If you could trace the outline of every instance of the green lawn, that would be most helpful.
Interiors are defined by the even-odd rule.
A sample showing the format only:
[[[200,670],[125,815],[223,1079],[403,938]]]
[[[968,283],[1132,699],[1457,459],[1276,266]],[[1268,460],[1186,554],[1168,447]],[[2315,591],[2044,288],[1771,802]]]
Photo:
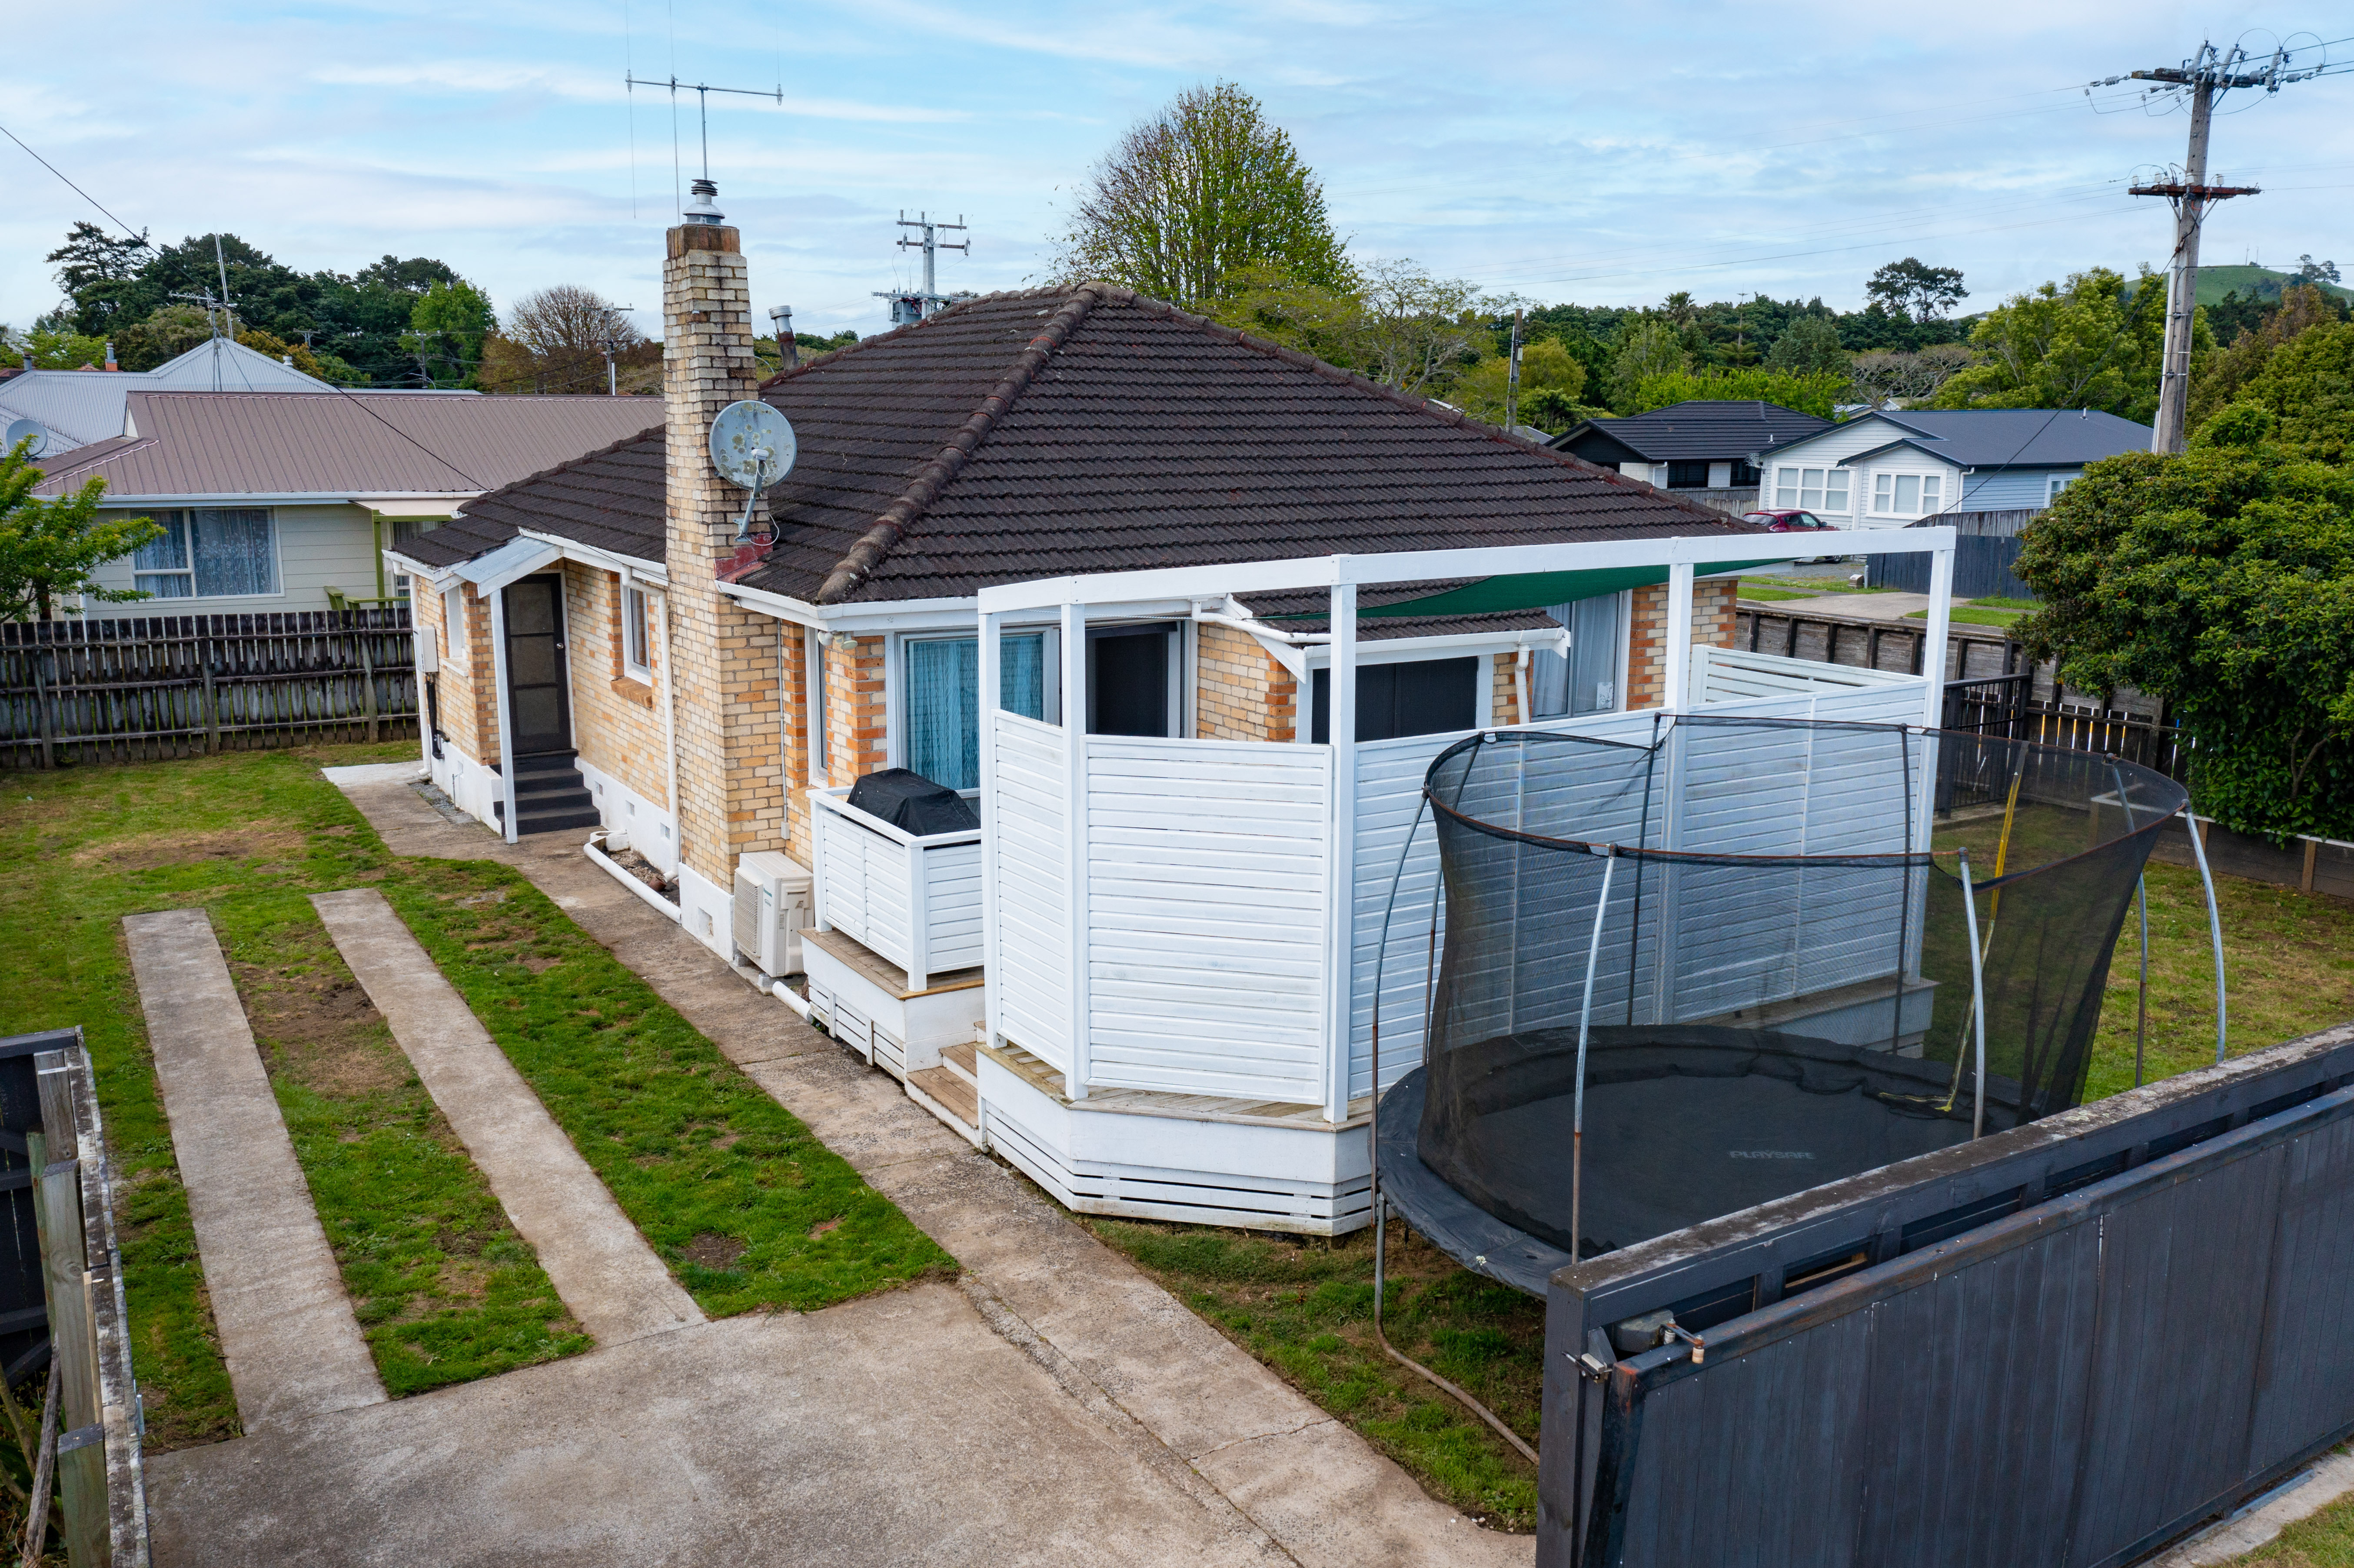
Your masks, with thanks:
[[[496,864],[393,858],[319,765],[414,756],[413,743],[8,775],[0,800],[0,933],[13,961],[9,985],[0,989],[0,1033],[83,1024],[122,1185],[124,1272],[151,1447],[172,1447],[235,1435],[237,1423],[121,936],[120,918],[133,912],[201,906],[223,938],[318,1205],[389,1386],[402,1393],[578,1349],[578,1335],[328,945],[304,895],[369,884],[384,892],[707,1314],[760,1308],[807,1309],[954,1266],[945,1254],[521,876]]]
[[[1821,597],[1819,593],[1799,592],[1770,588],[1754,587],[1744,578],[1737,596],[1740,600],[1756,602],[1772,602],[1811,599]]]
[[[2285,1528],[2274,1541],[2233,1561],[2242,1563],[2271,1565],[2274,1568],[2354,1568],[2354,1497],[2347,1498]]]

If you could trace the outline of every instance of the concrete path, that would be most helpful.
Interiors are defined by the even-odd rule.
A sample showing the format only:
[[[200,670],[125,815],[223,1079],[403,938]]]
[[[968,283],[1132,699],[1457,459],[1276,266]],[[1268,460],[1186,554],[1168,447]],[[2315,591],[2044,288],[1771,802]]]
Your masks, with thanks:
[[[2302,1520],[2354,1491],[2354,1454],[2334,1450],[2221,1521],[2153,1560],[2147,1568],[2211,1568],[2235,1560],[2275,1540],[2287,1525]]]
[[[1932,600],[1927,593],[1893,592],[1828,594],[1809,599],[1775,601],[1766,608],[1775,611],[1787,609],[1804,614],[1831,614],[1858,619],[1902,621],[1928,608]],[[1968,601],[1957,598],[1948,600],[1956,608]]]
[[[604,1345],[704,1321],[703,1316],[532,1090],[379,892],[370,888],[314,895],[311,899],[340,951],[522,1236],[530,1243],[560,1298],[590,1335]]]
[[[320,1224],[227,964],[204,910],[177,910],[127,917],[123,922],[175,1151],[205,1270],[205,1282],[242,1425],[249,1434],[284,1428],[323,1414],[384,1403],[387,1398]]]
[[[1378,1564],[1527,1565],[1534,1542],[1480,1530],[1427,1496],[1403,1471],[1087,1234],[1010,1170],[976,1151],[906,1097],[896,1082],[866,1067],[738,978],[709,951],[586,858],[572,834],[545,834],[509,847],[479,824],[450,824],[410,786],[387,783],[351,786],[347,792],[398,854],[499,861],[514,865],[960,1261],[981,1319],[1025,1354],[1167,1486],[1186,1490],[1204,1510],[1235,1509],[1294,1562],[1313,1568],[1371,1568]],[[908,1454],[903,1472],[875,1477],[875,1496],[929,1486],[938,1467],[928,1456]]]
[[[1030,1359],[991,1333],[954,1287],[932,1283],[805,1315],[748,1316],[695,1327],[260,1436],[156,1456],[147,1465],[156,1568],[710,1568],[716,1564],[1034,1565],[1044,1568],[1274,1568],[1286,1561],[1230,1509],[1215,1513],[1161,1483]]]

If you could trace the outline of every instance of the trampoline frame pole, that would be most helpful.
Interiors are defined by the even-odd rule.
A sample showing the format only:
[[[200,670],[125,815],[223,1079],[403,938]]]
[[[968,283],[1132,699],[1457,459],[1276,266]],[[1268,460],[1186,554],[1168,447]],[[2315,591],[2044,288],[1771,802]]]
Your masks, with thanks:
[[[2219,1065],[2226,1060],[2227,1020],[2225,962],[2216,894],[2197,818],[2188,802],[2181,810],[2194,851],[2195,859],[2201,878],[2210,921],[2215,971],[2216,1006],[2216,1062]]]
[[[1582,1261],[1582,1161],[1583,1123],[1590,1020],[1599,950],[1617,853],[1615,844],[1604,851],[1606,863],[1590,942],[1579,1028],[1574,1100],[1571,1236],[1573,1262]]]
[[[1966,847],[1957,851],[1970,955],[1973,989],[1972,1012],[1975,1031],[1975,1099],[1972,1139],[1983,1137],[1986,1081],[1986,1028],[1981,957],[1973,885],[1967,852]]]
[[[2137,893],[2139,921],[2140,948],[2137,995],[2136,1068],[2135,1086],[2137,1089],[2144,1085],[2148,968],[2148,930],[2145,876],[2137,877]]]

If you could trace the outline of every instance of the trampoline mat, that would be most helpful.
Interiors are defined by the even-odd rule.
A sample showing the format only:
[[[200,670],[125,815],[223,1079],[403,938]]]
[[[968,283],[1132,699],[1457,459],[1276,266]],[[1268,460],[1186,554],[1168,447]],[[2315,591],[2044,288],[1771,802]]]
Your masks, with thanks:
[[[1951,1086],[1951,1065],[1901,1058],[1882,1051],[1755,1031],[1706,1028],[1596,1030],[1589,1046],[1579,1256],[1591,1256],[1968,1139],[1971,1105],[1967,1092],[1950,1113],[1936,1110]],[[1441,1056],[1434,1070],[1420,1139],[1423,1161],[1490,1213],[1565,1248],[1569,1246],[1576,1032],[1561,1029],[1500,1038]],[[1988,1131],[2009,1126],[2014,1118],[1989,1082]]]

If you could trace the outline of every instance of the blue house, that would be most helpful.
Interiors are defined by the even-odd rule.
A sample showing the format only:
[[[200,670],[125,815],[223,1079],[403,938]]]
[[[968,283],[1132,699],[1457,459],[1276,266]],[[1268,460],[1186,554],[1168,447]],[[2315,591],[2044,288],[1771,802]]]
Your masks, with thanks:
[[[1907,410],[1872,412],[1756,454],[1761,508],[1805,508],[1840,528],[1897,528],[1945,513],[2041,509],[2091,462],[2130,450],[2149,450],[2151,428],[2099,411],[2026,409]]]

